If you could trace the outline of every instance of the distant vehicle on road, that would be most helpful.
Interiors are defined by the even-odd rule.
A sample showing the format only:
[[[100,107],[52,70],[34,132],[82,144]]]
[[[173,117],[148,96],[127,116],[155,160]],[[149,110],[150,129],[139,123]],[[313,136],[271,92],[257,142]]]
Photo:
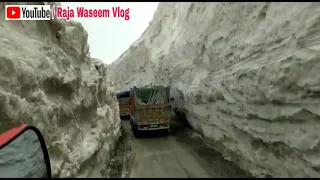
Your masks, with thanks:
[[[130,102],[131,106],[130,121],[134,135],[134,136],[138,136],[142,131],[151,131],[158,130],[162,131],[167,135],[169,130],[169,126],[171,119],[170,93],[170,87],[156,86],[152,86],[148,87],[139,88],[135,87],[130,90]]]
[[[130,119],[130,112],[131,114],[130,109],[131,108],[130,101],[130,91],[125,91],[117,93],[117,99],[119,103],[120,117],[122,119]]]

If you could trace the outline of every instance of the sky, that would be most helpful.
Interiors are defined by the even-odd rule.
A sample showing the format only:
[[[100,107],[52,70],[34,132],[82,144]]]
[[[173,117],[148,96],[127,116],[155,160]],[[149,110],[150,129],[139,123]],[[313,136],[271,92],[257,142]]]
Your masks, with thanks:
[[[129,14],[131,18],[127,21],[122,18],[115,17],[111,16],[110,18],[97,18],[77,19],[73,19],[80,22],[88,32],[89,35],[88,40],[90,47],[90,54],[92,58],[97,58],[103,61],[104,63],[109,64],[116,60],[120,55],[128,49],[133,42],[139,38],[148,26],[158,5],[158,2],[121,2],[119,3],[111,2],[62,2],[62,7],[69,6],[74,9],[79,6],[84,7],[87,9],[110,9],[110,15],[112,15],[112,7],[120,7],[121,9],[125,9],[130,8]]]

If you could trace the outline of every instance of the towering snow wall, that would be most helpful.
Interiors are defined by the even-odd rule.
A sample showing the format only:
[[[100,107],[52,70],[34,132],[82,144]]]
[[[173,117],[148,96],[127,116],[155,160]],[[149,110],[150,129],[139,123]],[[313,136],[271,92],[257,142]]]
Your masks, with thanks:
[[[319,149],[320,135],[320,32],[320,4],[316,2],[312,3],[281,3],[277,2],[241,3],[222,2],[220,3],[160,3],[148,28],[142,35],[118,60],[111,64],[108,70],[111,79],[119,90],[127,89],[135,85],[140,86],[152,83],[158,85],[170,85],[174,94],[180,94],[178,107],[186,110],[188,123],[196,130],[202,133],[208,143],[242,168],[259,177],[265,176],[282,177],[320,177],[320,153]]]
[[[59,20],[45,21],[4,21],[5,3],[0,3],[0,125],[1,133],[9,128],[21,123],[37,126],[43,134],[48,147],[54,177],[107,177],[106,170],[110,153],[114,147],[114,143],[119,135],[120,126],[119,111],[114,89],[106,77],[106,67],[101,61],[89,58],[89,49],[87,43],[88,34],[79,22]],[[20,3],[21,4],[48,4],[42,2]]]

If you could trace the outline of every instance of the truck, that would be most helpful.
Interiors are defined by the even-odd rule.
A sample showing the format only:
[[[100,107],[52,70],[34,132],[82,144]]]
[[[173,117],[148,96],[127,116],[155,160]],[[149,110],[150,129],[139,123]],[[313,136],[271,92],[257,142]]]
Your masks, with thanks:
[[[131,109],[130,100],[130,91],[123,91],[118,93],[117,94],[117,99],[119,104],[120,118],[120,119],[124,120],[125,119],[130,119],[130,112],[131,114],[130,107]]]
[[[133,87],[130,92],[130,103],[131,107],[130,120],[131,125],[134,136],[138,136],[144,131],[162,131],[166,135],[168,135],[171,118],[170,93],[170,88],[162,86],[155,86],[147,87],[140,87],[142,88]]]

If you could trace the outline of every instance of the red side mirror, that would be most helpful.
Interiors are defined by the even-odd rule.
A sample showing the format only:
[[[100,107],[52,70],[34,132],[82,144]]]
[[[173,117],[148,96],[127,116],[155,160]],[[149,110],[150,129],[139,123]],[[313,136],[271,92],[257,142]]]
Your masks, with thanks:
[[[0,178],[51,178],[51,174],[50,161],[47,149],[43,137],[41,133],[36,127],[24,125],[11,129],[4,133],[0,135]]]

